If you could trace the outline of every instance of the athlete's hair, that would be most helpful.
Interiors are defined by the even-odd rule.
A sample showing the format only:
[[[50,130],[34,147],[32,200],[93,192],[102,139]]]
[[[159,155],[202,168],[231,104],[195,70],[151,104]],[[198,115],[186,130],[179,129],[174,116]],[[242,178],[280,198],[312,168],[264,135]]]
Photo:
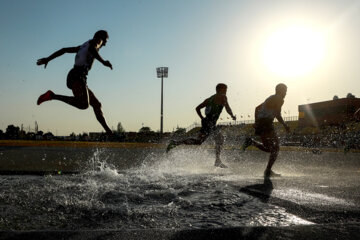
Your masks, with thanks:
[[[100,30],[95,33],[93,38],[95,39],[95,38],[103,40],[105,40],[109,37],[107,31],[103,30]]]
[[[277,85],[275,89],[277,94],[278,93],[279,93],[287,90],[287,86],[285,84],[281,83]]]
[[[218,83],[220,84],[217,84],[216,88],[216,92],[220,92],[218,91],[224,88],[227,88],[227,85],[223,83]]]

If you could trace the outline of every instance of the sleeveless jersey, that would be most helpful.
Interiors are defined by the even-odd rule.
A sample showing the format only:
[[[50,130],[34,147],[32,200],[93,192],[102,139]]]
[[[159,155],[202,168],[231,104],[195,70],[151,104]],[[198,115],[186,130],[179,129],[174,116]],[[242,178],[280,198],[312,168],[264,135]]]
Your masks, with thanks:
[[[215,103],[215,95],[214,95],[210,97],[207,105],[205,109],[205,112],[206,118],[210,119],[214,121],[217,121],[220,116],[221,113],[223,109],[223,106]]]
[[[88,71],[90,70],[94,61],[94,57],[89,50],[90,44],[90,40],[80,46],[80,48],[75,57],[75,62],[74,66],[77,67],[82,67],[86,69]]]

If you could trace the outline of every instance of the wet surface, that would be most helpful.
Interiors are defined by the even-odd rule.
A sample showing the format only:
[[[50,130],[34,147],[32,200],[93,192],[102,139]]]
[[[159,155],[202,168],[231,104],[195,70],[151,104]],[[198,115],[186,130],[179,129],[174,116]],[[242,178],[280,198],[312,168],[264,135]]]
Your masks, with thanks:
[[[265,180],[261,177],[267,161],[267,155],[256,151],[241,153],[235,150],[225,150],[223,156],[224,162],[230,165],[228,169],[213,168],[214,154],[212,149],[187,148],[179,148],[167,155],[160,149],[146,150],[119,150],[94,149],[80,154],[87,157],[70,160],[83,167],[79,174],[34,176],[30,175],[0,175],[0,230],[41,230],[45,229],[62,230],[129,229],[203,229],[263,226],[288,226],[359,222],[359,207],[360,197],[359,193],[360,161],[359,154],[325,153],[321,155],[298,152],[282,152],[273,170],[282,173],[283,177]],[[70,150],[57,149],[57,155],[68,156]],[[3,156],[10,158],[11,154],[3,150]],[[49,159],[52,154],[42,149]],[[17,149],[17,157],[25,150]],[[132,164],[123,164],[130,160]],[[40,159],[40,163],[48,160]]]

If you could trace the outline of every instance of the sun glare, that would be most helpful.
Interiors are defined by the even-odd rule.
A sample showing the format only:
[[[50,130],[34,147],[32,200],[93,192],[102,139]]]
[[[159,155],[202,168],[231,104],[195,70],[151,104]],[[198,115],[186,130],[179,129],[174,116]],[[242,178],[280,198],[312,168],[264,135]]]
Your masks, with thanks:
[[[297,26],[286,28],[276,32],[267,39],[263,52],[263,59],[267,68],[272,72],[283,77],[294,77],[306,74],[312,70],[320,63],[324,56],[324,52],[325,44],[323,35],[319,32],[314,31],[311,29]]]

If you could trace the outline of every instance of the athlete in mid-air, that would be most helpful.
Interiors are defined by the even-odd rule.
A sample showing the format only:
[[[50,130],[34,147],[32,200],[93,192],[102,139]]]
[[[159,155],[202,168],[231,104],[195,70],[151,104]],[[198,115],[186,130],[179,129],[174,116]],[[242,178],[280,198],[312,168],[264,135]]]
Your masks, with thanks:
[[[50,90],[49,90],[38,98],[37,103],[39,105],[45,101],[54,100],[58,100],[80,109],[86,109],[90,106],[92,106],[97,119],[105,130],[108,135],[112,135],[112,131],[108,126],[101,110],[101,104],[92,91],[87,87],[87,75],[92,66],[94,59],[96,59],[103,64],[103,65],[112,69],[111,63],[102,59],[98,52],[101,47],[106,45],[108,38],[108,33],[103,30],[99,30],[94,34],[93,38],[78,46],[74,47],[62,48],[46,58],[42,58],[37,61],[37,65],[44,65],[45,68],[50,61],[66,53],[76,53],[75,62],[74,67],[69,72],[67,78],[67,87],[72,90],[74,96],[65,96],[56,94]]]
[[[216,153],[215,167],[227,168],[227,165],[223,164],[220,158],[221,148],[224,142],[224,138],[221,133],[219,127],[216,126],[216,123],[219,118],[222,111],[224,107],[233,120],[236,120],[236,116],[234,116],[230,107],[228,103],[226,95],[227,89],[227,85],[220,83],[216,86],[216,94],[204,100],[201,104],[196,107],[196,111],[201,120],[201,124],[202,126],[199,133],[198,138],[191,138],[180,141],[171,140],[167,148],[167,152],[173,148],[179,145],[201,145],[211,134],[215,135]],[[205,117],[201,114],[201,109],[205,108]]]
[[[279,151],[279,140],[273,125],[274,118],[276,118],[284,127],[289,134],[290,129],[284,121],[281,115],[281,108],[284,102],[285,97],[287,92],[287,86],[281,83],[276,86],[276,93],[267,98],[263,103],[256,107],[255,112],[255,122],[254,126],[255,130],[255,134],[260,136],[262,143],[256,141],[249,137],[245,139],[245,141],[242,146],[242,150],[245,151],[245,149],[251,145],[255,146],[261,150],[270,153],[269,159],[264,175],[265,178],[271,177],[282,176],[272,171],[272,167],[277,158]]]

